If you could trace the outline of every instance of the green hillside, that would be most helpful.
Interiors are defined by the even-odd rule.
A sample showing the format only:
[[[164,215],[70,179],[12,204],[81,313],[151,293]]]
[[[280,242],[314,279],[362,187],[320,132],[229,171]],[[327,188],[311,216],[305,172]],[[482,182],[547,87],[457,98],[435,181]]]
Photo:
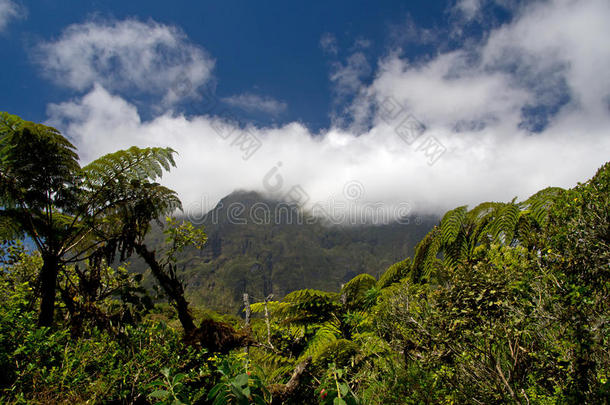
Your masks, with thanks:
[[[308,288],[327,290],[338,290],[341,285],[360,273],[367,273],[377,277],[391,264],[412,255],[415,245],[439,220],[434,217],[415,217],[406,224],[343,226],[329,226],[311,217],[304,217],[294,208],[282,202],[268,199],[254,192],[235,192],[221,200],[197,225],[202,226],[208,237],[208,242],[202,250],[186,249],[178,258],[178,270],[186,285],[187,296],[193,304],[224,312],[238,313],[242,306],[242,294],[247,293],[255,300],[260,300],[273,292],[276,300],[297,289]],[[264,207],[265,211],[271,214],[268,221],[260,221],[249,216],[253,207]],[[160,246],[164,239],[159,229],[155,228],[149,236],[151,246]],[[146,266],[141,260],[135,259],[131,266],[142,273]],[[227,211],[237,206],[244,208],[242,215],[236,216]],[[148,275],[144,281],[152,281]]]

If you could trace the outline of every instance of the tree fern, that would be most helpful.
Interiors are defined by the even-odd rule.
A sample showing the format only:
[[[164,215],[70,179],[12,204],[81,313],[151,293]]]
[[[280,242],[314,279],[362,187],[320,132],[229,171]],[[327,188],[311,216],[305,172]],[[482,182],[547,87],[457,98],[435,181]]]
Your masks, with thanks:
[[[334,363],[336,366],[341,367],[347,366],[354,357],[360,352],[361,348],[356,342],[345,339],[337,339],[328,342],[318,349],[318,350],[312,358],[313,364],[319,367],[327,367],[329,363]]]
[[[74,183],[78,182],[78,173],[80,168],[74,146],[54,128],[22,120],[16,116],[5,113],[0,113],[0,203],[4,207],[27,207],[30,212],[36,211],[43,212],[48,216],[52,206],[62,209],[67,209],[75,202],[69,192]]]
[[[163,172],[175,165],[172,148],[133,148],[104,156],[81,169],[75,147],[54,128],[26,121],[7,113],[0,113],[0,187],[1,233],[6,235],[16,225],[31,237],[44,258],[44,264],[40,274],[42,295],[39,323],[48,327],[53,319],[57,275],[67,263],[103,257],[111,259],[117,249],[123,254],[130,254],[134,243],[143,237],[151,220],[180,208],[181,204],[175,192],[154,182]]]
[[[336,313],[340,307],[338,300],[340,294],[310,289],[304,289],[291,292],[283,298],[283,302],[287,302],[291,305],[284,308],[284,323],[290,323],[300,324],[323,323],[336,316]]]

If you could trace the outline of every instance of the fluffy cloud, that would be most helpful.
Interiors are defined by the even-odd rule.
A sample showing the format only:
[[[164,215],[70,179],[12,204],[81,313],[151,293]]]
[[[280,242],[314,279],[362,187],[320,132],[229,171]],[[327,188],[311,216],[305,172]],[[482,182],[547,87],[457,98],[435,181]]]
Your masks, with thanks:
[[[99,22],[89,22],[68,26],[58,39],[41,44],[37,50],[36,59],[46,75],[60,85],[81,91],[89,90],[96,82],[113,91],[135,91],[143,93],[163,96],[165,105],[183,98],[194,95],[199,87],[210,79],[214,61],[203,49],[189,42],[184,33],[178,28],[157,23],[153,21],[144,22],[129,19],[121,21]]]
[[[298,122],[271,128],[239,128],[212,115],[188,118],[168,112],[148,121],[142,121],[136,107],[99,84],[83,98],[49,107],[50,122],[60,127],[78,146],[84,162],[105,153],[132,145],[169,145],[179,151],[178,166],[163,181],[178,191],[186,207],[193,210],[209,208],[234,189],[252,189],[284,196],[298,185],[309,197],[306,205],[382,204],[391,211],[406,204],[415,211],[439,213],[454,206],[492,200],[509,200],[516,196],[523,198],[546,186],[568,187],[591,176],[610,156],[610,51],[604,40],[610,36],[610,6],[606,0],[579,2],[558,0],[526,6],[511,23],[493,30],[478,45],[443,53],[426,61],[411,61],[396,52],[379,61],[373,82],[362,89],[355,107],[373,110],[370,128],[358,134],[336,126],[315,135]],[[526,125],[529,106],[554,105],[558,95],[564,99],[536,131]],[[241,147],[244,134],[260,141],[261,147],[250,157]],[[336,75],[336,84],[357,82],[360,76]],[[356,186],[355,194],[345,187]]]
[[[287,105],[285,102],[279,101],[267,96],[261,96],[249,93],[245,93],[239,95],[223,98],[222,101],[228,104],[242,109],[249,112],[257,112],[257,111],[272,115],[278,115],[287,109]]]
[[[27,10],[25,8],[10,0],[0,0],[0,32],[4,31],[8,25],[11,20],[25,18],[27,14]]]

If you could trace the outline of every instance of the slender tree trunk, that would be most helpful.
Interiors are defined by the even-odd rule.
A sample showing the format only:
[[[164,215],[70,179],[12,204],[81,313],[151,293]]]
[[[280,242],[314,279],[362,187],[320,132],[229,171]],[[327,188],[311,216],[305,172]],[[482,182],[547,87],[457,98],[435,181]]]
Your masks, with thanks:
[[[155,259],[155,251],[151,251],[143,244],[139,244],[135,246],[136,252],[143,258],[150,268],[152,273],[155,277],[167,295],[171,304],[177,309],[178,317],[184,330],[185,334],[189,334],[196,329],[189,307],[188,301],[184,298],[184,290],[182,285],[175,275],[175,272],[169,271]]]
[[[46,326],[50,327],[53,323],[55,302],[55,297],[57,277],[59,269],[59,258],[52,255],[45,255],[43,258],[43,264],[40,275],[41,295],[41,300],[38,324],[40,326]]]

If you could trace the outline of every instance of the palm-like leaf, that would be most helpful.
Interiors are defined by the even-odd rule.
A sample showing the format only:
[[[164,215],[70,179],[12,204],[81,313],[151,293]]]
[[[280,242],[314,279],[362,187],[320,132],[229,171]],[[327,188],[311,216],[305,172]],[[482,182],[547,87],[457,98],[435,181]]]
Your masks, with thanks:
[[[461,206],[447,212],[444,216],[441,221],[441,228],[440,226],[442,243],[445,245],[449,245],[453,243],[458,237],[465,221],[466,220],[467,208],[466,206]]]
[[[366,297],[366,293],[368,290],[376,285],[377,281],[372,275],[364,273],[354,277],[343,286],[341,290],[341,294],[342,300],[345,300],[345,304],[347,308],[352,309],[361,307],[364,303]]]
[[[542,228],[547,221],[549,209],[555,199],[564,191],[559,188],[548,188],[537,193],[522,203],[515,203],[515,199],[509,203],[486,202],[481,204],[468,212],[465,206],[448,211],[444,216],[439,226],[431,230],[416,247],[411,274],[414,281],[427,280],[434,270],[439,268],[439,256],[442,255],[444,264],[449,267],[455,267],[459,262],[472,259],[475,255],[476,248],[481,245],[487,246],[493,241],[503,244],[519,243],[528,239],[532,230]]]
[[[411,276],[414,281],[420,281],[427,278],[432,273],[436,266],[437,256],[441,247],[441,233],[439,227],[435,226],[418,244],[415,249],[415,253],[413,261]]]
[[[380,277],[377,283],[377,288],[382,289],[400,281],[400,280],[408,275],[411,270],[411,258],[404,259],[406,260],[395,263],[388,268]]]

